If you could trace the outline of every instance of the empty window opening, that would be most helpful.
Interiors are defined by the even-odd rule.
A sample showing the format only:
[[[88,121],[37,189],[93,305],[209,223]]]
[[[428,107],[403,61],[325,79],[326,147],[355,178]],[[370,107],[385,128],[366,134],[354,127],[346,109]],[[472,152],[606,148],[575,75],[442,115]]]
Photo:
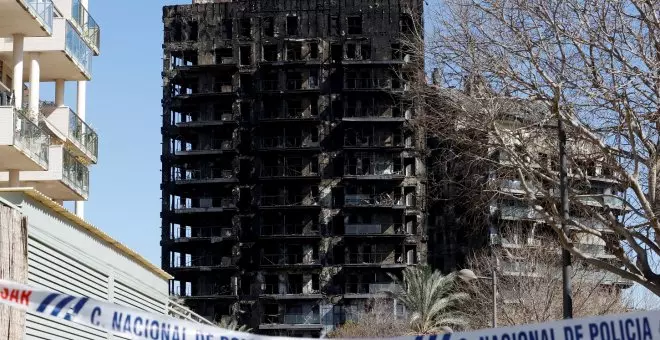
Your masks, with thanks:
[[[304,110],[303,108],[302,101],[298,100],[289,100],[291,101],[286,101],[285,104],[287,108],[287,117],[292,118],[298,118],[302,117],[302,114]]]
[[[287,43],[287,60],[290,61],[295,61],[302,60],[302,43],[296,42],[291,42]]]
[[[309,80],[308,87],[311,88],[318,88],[319,86],[319,69],[310,69],[309,74]]]
[[[316,155],[314,158],[313,156],[310,162],[310,172],[313,174],[317,174],[319,171],[319,167],[318,158]]]
[[[320,290],[320,275],[318,274],[312,274],[312,283],[311,287],[312,291],[317,292]]]
[[[294,36],[299,34],[299,28],[298,17],[296,16],[287,16],[287,34],[291,36]]]
[[[315,116],[314,117],[318,116],[318,98],[313,98],[310,105],[311,107],[311,116]]]
[[[347,22],[348,20],[348,34],[362,34],[362,17],[360,16],[355,16],[351,17],[348,17]]]
[[[253,76],[250,74],[241,74],[240,77],[240,82],[241,90],[245,93],[251,93],[253,90],[253,81],[254,83]]]
[[[233,59],[233,52],[232,48],[220,48],[215,50],[215,54],[216,64],[231,64],[234,62]]]
[[[302,72],[288,72],[287,75],[287,89],[291,90],[300,89],[302,88],[303,78]]]
[[[239,49],[240,55],[240,64],[243,65],[250,65],[252,62],[252,50],[251,46],[240,46],[240,51]]]
[[[336,63],[341,61],[343,59],[342,55],[343,53],[342,49],[342,45],[338,44],[335,44],[331,45],[331,57],[332,61]]]
[[[263,48],[263,55],[264,61],[272,62],[276,62],[278,59],[278,55],[277,46],[276,44],[272,44],[270,45],[264,45]]]
[[[231,19],[223,19],[222,22],[222,37],[225,39],[232,39],[233,35],[233,24]]]
[[[310,43],[309,46],[309,58],[312,59],[318,59],[319,55],[319,47],[318,43]]]
[[[197,41],[198,39],[198,22],[194,21],[190,23],[190,26],[188,40],[193,41]]]
[[[347,44],[346,47],[346,57],[349,59],[356,59],[357,55],[357,48],[355,44]]]
[[[341,21],[339,16],[331,16],[330,21],[330,25],[329,30],[330,30],[329,34],[331,35],[335,35],[336,36],[341,35]]]
[[[273,71],[268,73],[264,75],[264,77],[262,81],[262,89],[268,91],[273,91],[278,89],[279,87],[279,77],[278,73]]]
[[[400,44],[392,44],[391,47],[392,57],[391,55],[392,60],[400,60],[402,59],[401,46]]]
[[[362,44],[361,47],[361,59],[363,60],[367,60],[371,59],[371,45],[369,44]]]
[[[251,21],[248,17],[247,19],[241,19],[240,22],[240,35],[244,37],[251,37],[252,32],[251,34],[252,26]]]
[[[215,92],[231,92],[233,91],[232,84],[232,75],[230,74],[221,74],[215,76],[215,80],[214,87]]]
[[[268,17],[263,19],[263,31],[265,36],[270,37],[274,37],[275,33],[274,26],[274,20],[272,17]]]
[[[181,24],[179,23],[175,23],[171,29],[171,41],[177,42],[182,40],[182,33]]]
[[[251,119],[252,107],[251,103],[247,102],[241,102],[240,104],[241,118],[243,121],[250,121]]]

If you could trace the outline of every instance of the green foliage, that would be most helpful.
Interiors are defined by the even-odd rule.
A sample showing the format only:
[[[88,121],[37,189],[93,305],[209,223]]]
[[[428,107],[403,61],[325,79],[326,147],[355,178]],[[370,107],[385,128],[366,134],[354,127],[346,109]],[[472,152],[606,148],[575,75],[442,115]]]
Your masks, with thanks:
[[[237,321],[234,319],[228,316],[222,316],[222,317],[219,322],[216,323],[216,327],[217,326],[221,328],[233,331],[248,332],[248,333],[252,331],[252,329],[247,327],[246,325],[239,325]]]
[[[443,333],[449,331],[453,328],[463,328],[467,326],[469,319],[459,311],[458,307],[469,299],[468,293],[458,292],[460,280],[455,272],[448,275],[443,275],[438,271],[434,271],[428,266],[407,267],[403,272],[403,288],[390,294],[405,305],[409,314],[410,329],[413,333],[422,334]],[[394,280],[399,281],[396,277],[390,275]]]

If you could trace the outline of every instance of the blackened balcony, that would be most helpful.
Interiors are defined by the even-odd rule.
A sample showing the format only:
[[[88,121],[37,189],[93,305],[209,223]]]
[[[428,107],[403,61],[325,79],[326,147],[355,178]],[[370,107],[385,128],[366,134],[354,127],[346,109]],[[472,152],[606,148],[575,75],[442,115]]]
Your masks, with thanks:
[[[188,229],[175,228],[171,234],[171,238],[175,243],[182,242],[211,241],[212,243],[225,240],[234,240],[238,238],[234,228],[223,226],[205,226],[203,227],[191,227]]]
[[[298,223],[290,223],[286,224],[263,224],[261,227],[261,236],[269,238],[320,238],[320,234],[317,226],[312,226],[308,227],[308,224]]]
[[[284,300],[293,300],[314,299],[318,299],[323,296],[317,292],[304,293],[304,286],[301,282],[295,283],[288,282],[284,285],[276,284],[262,284],[262,291],[261,295],[266,298]]]
[[[392,90],[403,89],[398,86],[397,82],[393,82],[391,79],[385,78],[346,78],[344,85],[344,90],[371,91]]]
[[[306,110],[302,108],[290,108],[282,110],[275,108],[266,108],[263,112],[259,117],[259,121],[284,120],[291,120],[296,121],[303,120],[318,121],[319,119],[318,115],[312,115],[310,110]]]
[[[190,169],[186,169],[176,168],[173,174],[174,182],[177,184],[199,184],[222,183],[233,183],[238,181],[238,180],[233,171],[228,169],[216,168]]]
[[[239,298],[236,289],[229,283],[225,284],[217,283],[208,283],[201,285],[195,285],[193,290],[187,295],[176,295],[179,297],[183,298],[187,300],[210,299],[228,299],[233,300]]]
[[[400,285],[395,283],[389,283],[385,282],[383,283],[346,283],[345,286],[345,292],[344,290],[345,297],[350,297],[359,298],[366,297],[366,295],[382,295],[384,296],[388,293],[394,293],[399,291],[402,289]]]
[[[348,237],[377,236],[398,236],[403,237],[407,236],[404,225],[400,223],[360,223],[358,224],[345,224],[344,229],[344,235]]]
[[[287,166],[264,166],[261,168],[260,177],[263,179],[299,179],[310,178],[312,179],[319,178],[319,174],[317,172],[313,172],[309,170],[309,166],[305,165],[289,165]]]
[[[187,258],[182,261],[174,261],[169,268],[170,270],[179,272],[184,271],[192,271],[221,269],[236,269],[236,261],[234,258],[227,256],[217,256],[210,255],[206,256],[199,256]]]
[[[316,259],[312,258],[307,258],[302,254],[264,254],[261,258],[260,265],[263,267],[276,267],[299,266],[320,266],[320,262]]]
[[[344,148],[351,149],[359,149],[382,148],[404,148],[405,146],[404,140],[400,134],[394,134],[389,136],[385,135],[362,135],[354,134],[350,136],[345,136],[344,141]]]
[[[406,265],[401,256],[396,257],[394,252],[371,252],[369,253],[351,253],[346,257],[346,261],[345,265],[372,266],[391,265],[398,266],[406,266]]]
[[[384,122],[404,122],[406,119],[406,113],[398,106],[373,106],[369,105],[357,106],[352,106],[350,105],[345,108],[342,120],[345,121],[353,121]]]
[[[262,195],[260,198],[260,208],[319,208],[318,199],[319,198],[308,195]]]
[[[266,80],[261,80],[261,85],[260,87],[262,92],[279,92],[280,90],[279,80],[275,79],[264,79]]]
[[[323,326],[320,321],[320,316],[318,313],[302,314],[294,314],[286,313],[282,315],[277,314],[269,315],[265,315],[263,320],[259,327],[261,329],[301,329],[299,330],[308,329],[321,329]]]
[[[212,125],[236,124],[237,122],[236,118],[231,110],[227,110],[223,111],[214,112],[209,115],[187,115],[177,114],[175,122],[175,125],[179,127],[214,126]]]
[[[319,149],[320,145],[318,141],[312,141],[312,137],[306,137],[301,135],[295,136],[265,136],[260,138],[259,148],[263,150],[276,150],[299,149],[309,149],[314,150]]]
[[[222,212],[228,210],[235,210],[237,207],[237,199],[233,197],[208,197],[186,198],[181,198],[177,197],[174,201],[172,208],[174,212],[179,214],[207,212]]]
[[[406,201],[403,196],[398,195],[394,195],[387,193],[381,194],[345,194],[344,205],[346,207],[372,207],[395,208],[404,208],[406,205]]]
[[[379,164],[364,164],[359,166],[352,164],[346,165],[344,169],[344,177],[349,178],[379,180],[386,180],[390,179],[395,180],[401,180],[405,178],[405,174],[401,166],[393,163],[381,163]]]
[[[229,152],[236,152],[236,144],[233,140],[219,139],[212,139],[205,142],[193,144],[191,143],[176,143],[174,150],[175,155],[179,156],[188,155],[194,155],[217,154]]]

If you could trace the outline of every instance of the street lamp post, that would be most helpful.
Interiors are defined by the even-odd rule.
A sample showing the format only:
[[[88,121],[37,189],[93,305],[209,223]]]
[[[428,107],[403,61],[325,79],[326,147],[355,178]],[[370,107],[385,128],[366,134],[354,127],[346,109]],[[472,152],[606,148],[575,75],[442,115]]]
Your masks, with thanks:
[[[497,311],[497,268],[498,267],[494,266],[492,272],[492,277],[481,276],[477,276],[473,271],[469,269],[465,269],[458,271],[458,276],[467,282],[474,280],[492,280],[492,288],[493,292],[492,297],[492,318],[491,322],[492,328],[496,328],[498,316]]]

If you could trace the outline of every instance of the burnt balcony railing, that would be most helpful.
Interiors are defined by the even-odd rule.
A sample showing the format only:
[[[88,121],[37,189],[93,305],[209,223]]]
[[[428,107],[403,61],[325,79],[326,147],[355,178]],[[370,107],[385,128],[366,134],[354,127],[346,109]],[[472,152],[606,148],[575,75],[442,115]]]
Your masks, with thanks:
[[[305,228],[306,224],[300,223],[290,223],[286,224],[265,224],[261,226],[261,236],[281,236],[302,235],[306,234],[313,235],[318,235],[318,228],[311,229],[307,232],[305,232]]]
[[[279,91],[279,80],[262,80],[261,83],[261,87],[262,91]]]
[[[314,176],[317,174],[309,171],[305,172],[305,165],[290,165],[288,166],[266,166],[262,167],[261,172],[261,177],[291,177],[310,176]]]
[[[360,136],[356,135],[357,136],[346,136],[344,139],[344,146],[347,147],[403,147],[404,143],[401,135],[392,135],[388,136],[382,135],[364,135]]]
[[[237,200],[235,197],[199,197],[197,198],[181,198],[175,200],[172,209],[175,211],[198,210],[198,209],[205,210],[203,209],[226,208],[236,208]]]
[[[318,199],[314,197],[307,195],[262,195],[260,198],[260,205],[263,207],[291,206],[309,206],[318,205]]]
[[[399,107],[393,106],[374,106],[376,107],[368,106],[348,106],[344,111],[344,117],[347,118],[403,118],[402,112]]]
[[[287,85],[287,89],[290,90],[294,90],[303,89],[303,79],[287,79],[286,83]]]
[[[261,258],[261,265],[290,265],[311,264],[315,264],[319,262],[315,258],[310,261],[305,261],[303,254],[264,254]]]
[[[182,261],[175,261],[172,264],[172,268],[183,268],[206,267],[227,267],[234,266],[235,262],[232,257],[228,256],[207,255],[205,256],[199,256],[188,258]]]
[[[318,313],[306,314],[292,314],[286,313],[283,315],[265,315],[262,323],[267,324],[278,324],[301,325],[320,325],[320,316]]]
[[[397,196],[387,193],[381,194],[345,194],[344,206],[371,206],[392,207],[399,206],[403,207],[407,204],[402,196]]]
[[[371,253],[350,253],[347,258],[347,264],[369,264],[390,263],[394,263],[395,261],[393,252],[373,252]],[[400,261],[395,263],[401,263]]]
[[[316,118],[319,116],[315,116],[309,115],[305,116],[305,109],[301,108],[290,108],[283,110],[279,110],[275,108],[267,108],[260,117],[260,119],[268,120],[271,119],[300,119],[305,118],[309,119]]]
[[[368,166],[346,165],[344,169],[344,173],[348,176],[403,176],[404,174],[403,169],[398,168],[393,165],[395,164],[372,164]]]
[[[344,229],[345,235],[405,235],[405,230],[403,224],[398,223],[374,224],[360,223],[362,224],[345,224]]]
[[[197,152],[202,153],[212,151],[220,151],[233,150],[237,144],[233,141],[224,139],[212,139],[206,142],[200,143],[193,145],[187,145],[183,143],[178,144],[175,148],[175,153],[193,153]]]
[[[384,78],[347,78],[345,81],[345,89],[387,89],[392,88],[392,85],[390,79]]]
[[[235,119],[233,112],[230,110],[225,110],[223,111],[216,111],[209,115],[177,115],[175,122],[177,125],[181,124],[183,125],[192,123],[196,123],[228,121],[234,121]]]
[[[196,285],[196,289],[193,292],[193,296],[236,296],[236,291],[232,285],[228,283],[224,284],[213,283],[213,284]]]
[[[200,181],[207,180],[226,179],[230,179],[234,178],[234,172],[231,170],[219,168],[204,168],[202,169],[196,169],[192,170],[182,169],[176,169],[173,175],[175,181]]]
[[[193,239],[200,239],[218,237],[232,237],[236,236],[234,230],[235,229],[231,227],[217,226],[206,226],[204,227],[192,227],[188,230],[179,228],[176,228],[172,231],[171,236],[172,239],[178,239],[182,238]]]
[[[345,294],[374,294],[392,292],[396,292],[400,290],[401,286],[395,283],[346,283],[345,288]]]
[[[261,148],[266,149],[276,149],[297,148],[313,147],[319,143],[308,142],[308,138],[301,136],[265,136],[260,139],[260,144]]]

